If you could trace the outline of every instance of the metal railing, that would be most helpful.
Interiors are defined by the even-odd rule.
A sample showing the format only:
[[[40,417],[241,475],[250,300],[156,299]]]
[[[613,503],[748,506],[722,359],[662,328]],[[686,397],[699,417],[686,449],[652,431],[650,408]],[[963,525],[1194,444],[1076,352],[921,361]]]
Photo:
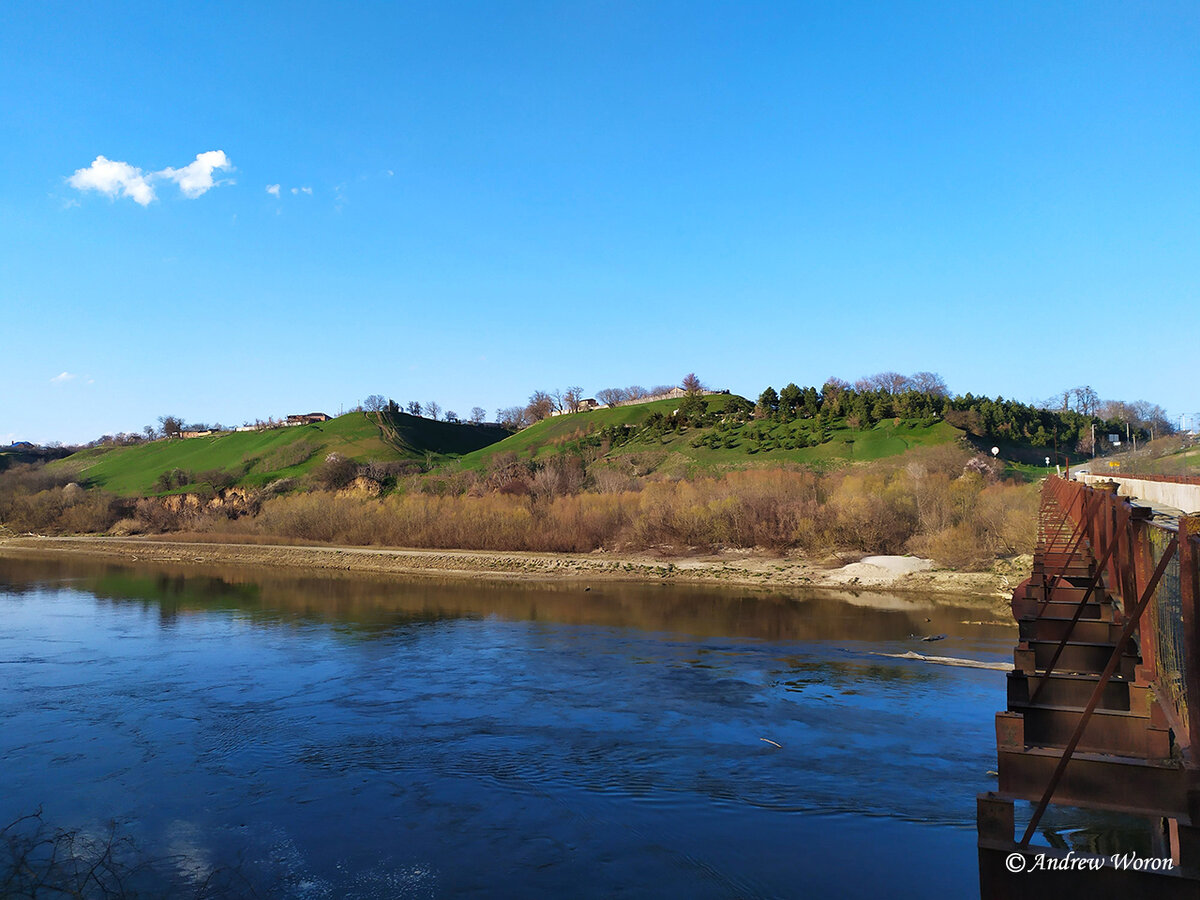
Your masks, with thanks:
[[[1105,597],[1115,606],[1114,623],[1123,627],[1039,803],[1019,846],[1026,848],[1111,678],[1135,640],[1141,660],[1136,677],[1152,684],[1158,701],[1172,727],[1186,766],[1200,767],[1200,717],[1189,716],[1190,699],[1200,700],[1200,631],[1197,620],[1200,519],[1179,518],[1177,526],[1152,521],[1152,510],[1116,496],[1116,484],[1087,485],[1052,475],[1043,488],[1037,563],[1041,569],[1045,594],[1039,616],[1046,608],[1056,587],[1070,574],[1088,583],[1071,620],[1042,676],[1030,702],[1050,677],[1089,599]]]

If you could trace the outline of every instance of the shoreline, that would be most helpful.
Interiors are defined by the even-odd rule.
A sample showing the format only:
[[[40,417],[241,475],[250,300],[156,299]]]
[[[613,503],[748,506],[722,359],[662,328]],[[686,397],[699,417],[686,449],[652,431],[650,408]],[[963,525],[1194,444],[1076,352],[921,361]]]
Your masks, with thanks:
[[[536,581],[559,582],[600,581],[650,582],[777,589],[785,588],[864,589],[956,596],[1007,604],[1016,585],[1027,576],[1021,558],[1002,561],[989,572],[962,572],[934,569],[931,563],[910,557],[873,557],[831,569],[809,559],[732,551],[715,554],[668,558],[647,554],[598,552],[588,553],[418,549],[203,542],[165,538],[12,536],[0,538],[0,557],[50,554],[115,559],[136,563],[223,564],[302,570],[440,577],[476,581]]]

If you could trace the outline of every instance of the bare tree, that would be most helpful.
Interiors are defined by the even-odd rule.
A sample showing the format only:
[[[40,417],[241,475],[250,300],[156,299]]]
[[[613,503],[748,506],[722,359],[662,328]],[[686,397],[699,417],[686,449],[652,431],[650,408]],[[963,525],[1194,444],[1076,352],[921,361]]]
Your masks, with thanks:
[[[698,395],[703,391],[704,387],[699,378],[693,373],[689,373],[682,378],[681,387],[690,395]]]
[[[626,397],[628,401],[637,401],[649,396],[649,393],[643,386],[634,384],[628,387],[625,391]]]
[[[562,395],[562,400],[563,406],[567,412],[574,413],[579,412],[583,396],[583,389],[579,386],[569,386]]]
[[[161,426],[161,433],[168,438],[177,437],[182,433],[184,423],[179,417],[169,415],[165,416],[160,416],[158,420]]]
[[[414,416],[421,416],[423,409],[422,404],[418,401],[413,400],[408,402],[407,407],[408,413]]]
[[[537,390],[530,397],[526,410],[529,419],[535,422],[547,418],[556,408],[554,397],[546,391]]]
[[[439,417],[441,410],[440,405],[435,401],[429,401],[423,406],[428,417],[436,421]]]
[[[949,396],[949,390],[943,378],[937,373],[922,371],[914,374],[910,379],[913,390],[923,393],[944,397]]]
[[[900,393],[911,388],[913,382],[908,377],[895,372],[888,371],[879,373],[861,378],[854,383],[855,390],[860,392],[873,391],[886,391],[893,394]]]
[[[599,401],[609,407],[615,407],[628,400],[628,395],[626,391],[620,388],[607,388],[598,391],[596,396]]]
[[[1085,385],[1077,387],[1072,390],[1072,394],[1075,401],[1075,407],[1076,411],[1084,415],[1094,415],[1099,407],[1099,398],[1097,394],[1090,386]]]
[[[447,410],[445,417],[445,421],[453,423],[458,423],[459,419],[458,414],[452,410]]]
[[[512,407],[498,409],[496,413],[497,421],[504,427],[513,430],[518,430],[525,427],[531,423],[528,412],[528,407],[514,406]]]
[[[473,424],[479,424],[483,422],[486,416],[486,412],[482,407],[476,406],[472,408],[469,421]]]
[[[365,410],[373,412],[378,412],[383,410],[387,404],[386,398],[378,394],[371,394],[365,398],[362,404]]]

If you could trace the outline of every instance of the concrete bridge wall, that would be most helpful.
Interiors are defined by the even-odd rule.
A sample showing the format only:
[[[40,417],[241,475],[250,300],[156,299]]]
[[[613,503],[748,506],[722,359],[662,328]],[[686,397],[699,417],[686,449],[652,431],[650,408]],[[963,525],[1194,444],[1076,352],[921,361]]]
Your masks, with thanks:
[[[1117,476],[1082,474],[1073,477],[1088,484],[1106,481],[1116,482],[1118,486],[1118,495],[1137,499],[1156,508],[1169,508],[1191,514],[1200,514],[1200,483],[1192,484],[1139,478],[1135,476]]]

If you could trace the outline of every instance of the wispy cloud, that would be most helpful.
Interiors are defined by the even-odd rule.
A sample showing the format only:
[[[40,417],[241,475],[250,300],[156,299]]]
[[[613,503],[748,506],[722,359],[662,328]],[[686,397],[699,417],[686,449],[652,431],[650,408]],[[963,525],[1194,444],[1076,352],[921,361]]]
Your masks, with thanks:
[[[312,187],[308,186],[303,187],[295,187],[291,188],[291,194],[296,195],[302,193],[312,196],[313,192]]]
[[[55,384],[63,384],[75,380],[78,376],[75,374],[64,371],[50,379],[50,383]]]
[[[280,196],[281,186],[280,184],[274,184],[266,186],[266,192],[271,195],[277,198]]]
[[[158,199],[153,182],[164,180],[176,182],[185,198],[195,199],[219,184],[233,183],[229,180],[217,181],[214,177],[214,172],[234,169],[232,163],[222,149],[199,153],[193,162],[181,168],[168,167],[161,170],[148,172],[127,162],[111,160],[102,155],[98,156],[89,167],[79,169],[67,179],[67,184],[81,192],[96,191],[105,194],[111,198],[128,197],[144,207]]]

